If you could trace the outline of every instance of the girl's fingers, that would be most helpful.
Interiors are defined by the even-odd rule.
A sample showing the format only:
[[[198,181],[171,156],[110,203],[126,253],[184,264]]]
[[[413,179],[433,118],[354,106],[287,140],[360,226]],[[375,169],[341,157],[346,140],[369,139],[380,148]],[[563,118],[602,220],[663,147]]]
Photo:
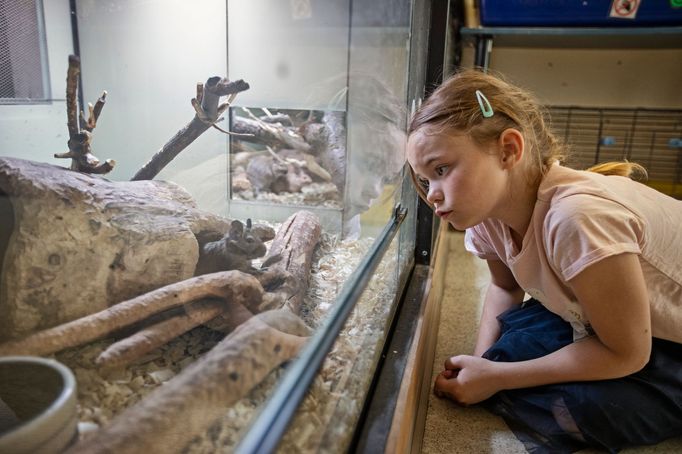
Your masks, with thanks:
[[[446,369],[440,373],[441,376],[447,379],[453,378],[457,376],[457,372],[452,370]]]
[[[448,379],[444,377],[443,372],[437,376],[435,381],[434,388],[434,393],[437,397],[442,398],[447,397],[447,393],[445,392],[444,392],[443,388],[447,382]]]
[[[463,368],[463,364],[462,363],[463,358],[462,354],[457,356],[453,356],[445,360],[444,364],[444,368],[447,370],[458,370]]]

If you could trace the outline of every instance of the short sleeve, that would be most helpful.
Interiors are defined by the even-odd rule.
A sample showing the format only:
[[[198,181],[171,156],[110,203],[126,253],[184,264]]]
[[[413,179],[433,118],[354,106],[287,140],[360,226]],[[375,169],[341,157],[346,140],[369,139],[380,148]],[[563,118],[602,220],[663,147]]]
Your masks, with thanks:
[[[465,249],[469,252],[482,259],[489,260],[501,260],[495,249],[491,244],[491,240],[485,228],[482,224],[480,224],[465,230],[465,236],[464,241],[465,245]]]
[[[544,243],[548,258],[554,269],[567,282],[587,267],[610,256],[626,253],[640,254],[644,231],[642,218],[626,207],[612,200],[587,194],[577,194],[556,201],[547,213],[544,223]]]

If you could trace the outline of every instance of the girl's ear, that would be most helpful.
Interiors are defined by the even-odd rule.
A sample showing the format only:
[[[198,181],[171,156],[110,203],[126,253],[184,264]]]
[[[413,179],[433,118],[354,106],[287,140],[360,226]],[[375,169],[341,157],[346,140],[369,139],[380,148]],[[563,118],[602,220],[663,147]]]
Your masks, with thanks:
[[[498,142],[500,153],[500,158],[503,168],[510,169],[520,162],[523,157],[525,149],[525,144],[523,136],[517,129],[512,128],[508,128],[501,133]]]

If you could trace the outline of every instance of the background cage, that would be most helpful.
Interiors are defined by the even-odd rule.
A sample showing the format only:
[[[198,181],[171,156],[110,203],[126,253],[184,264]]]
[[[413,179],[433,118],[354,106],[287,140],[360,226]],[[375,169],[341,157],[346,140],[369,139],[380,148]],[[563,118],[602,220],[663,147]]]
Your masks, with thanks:
[[[662,109],[652,109],[590,108],[570,106],[554,106],[549,108],[554,132],[569,145],[569,154],[566,165],[582,170],[598,163],[627,160],[641,164],[648,170],[648,180],[644,183],[678,199],[682,198],[682,110]]]

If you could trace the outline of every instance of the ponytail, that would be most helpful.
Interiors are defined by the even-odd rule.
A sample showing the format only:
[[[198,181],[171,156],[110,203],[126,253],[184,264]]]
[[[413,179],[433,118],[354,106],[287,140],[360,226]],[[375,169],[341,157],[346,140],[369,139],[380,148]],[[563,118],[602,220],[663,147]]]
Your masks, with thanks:
[[[625,161],[620,162],[609,162],[598,164],[587,169],[587,171],[593,172],[608,176],[612,175],[628,177],[632,179],[643,180],[647,179],[648,175],[646,170],[642,165]]]

